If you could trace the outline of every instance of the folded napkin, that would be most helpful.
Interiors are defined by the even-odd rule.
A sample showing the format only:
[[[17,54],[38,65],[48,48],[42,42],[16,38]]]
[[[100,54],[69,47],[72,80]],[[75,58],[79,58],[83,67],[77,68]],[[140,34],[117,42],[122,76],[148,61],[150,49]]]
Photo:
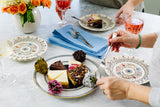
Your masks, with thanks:
[[[52,32],[54,36],[53,36],[48,39],[51,44],[53,44],[64,47],[65,48],[71,49],[75,51],[78,50],[82,50],[89,55],[99,58],[102,58],[106,52],[108,48],[108,44],[106,39],[96,36],[92,35],[93,34],[88,33],[83,30],[79,28],[74,26],[81,35],[93,46],[93,48],[88,46],[78,38],[78,39],[73,38],[71,34],[70,35],[70,30],[73,30],[73,25],[68,25],[60,29],[55,30]]]

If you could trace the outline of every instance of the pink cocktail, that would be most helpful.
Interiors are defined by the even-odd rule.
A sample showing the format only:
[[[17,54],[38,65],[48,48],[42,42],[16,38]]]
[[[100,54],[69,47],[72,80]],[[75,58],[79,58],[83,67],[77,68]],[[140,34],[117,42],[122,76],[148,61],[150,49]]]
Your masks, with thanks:
[[[56,12],[57,12],[59,16],[62,21],[62,22],[59,23],[61,24],[65,24],[66,23],[65,18],[65,13],[67,10],[68,8],[69,10],[72,0],[56,0]]]
[[[134,34],[136,34],[140,33],[143,27],[144,23],[144,21],[138,18],[128,18],[125,22],[125,27],[126,31],[128,31]]]

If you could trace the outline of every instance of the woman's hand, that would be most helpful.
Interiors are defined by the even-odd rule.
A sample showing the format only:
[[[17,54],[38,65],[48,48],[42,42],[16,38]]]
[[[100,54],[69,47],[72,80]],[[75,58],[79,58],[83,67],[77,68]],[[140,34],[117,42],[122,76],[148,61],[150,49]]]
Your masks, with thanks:
[[[127,81],[126,80],[115,77],[104,77],[100,78],[97,82],[97,85],[99,85],[99,87],[108,98],[112,100],[128,99],[140,101],[149,105],[149,97],[151,89],[151,87],[148,87],[137,84]]]
[[[133,3],[126,3],[125,5],[121,7],[117,14],[115,18],[117,18],[117,21],[116,21],[119,25],[123,24],[123,23],[127,18],[132,16],[134,9],[135,7],[131,4]],[[122,14],[122,18],[121,16]]]
[[[112,39],[113,33],[109,36],[108,41],[108,45],[111,45],[111,42],[113,44],[111,48],[111,51],[119,52],[119,48],[122,47],[131,48],[135,48],[139,45],[140,39],[138,35],[132,34],[128,32],[121,30],[114,33],[117,33],[117,37]]]
[[[112,100],[124,99],[128,99],[128,94],[130,86],[131,83],[125,80],[115,77],[104,77],[100,78],[97,82],[97,85],[99,85],[99,87],[108,98]]]

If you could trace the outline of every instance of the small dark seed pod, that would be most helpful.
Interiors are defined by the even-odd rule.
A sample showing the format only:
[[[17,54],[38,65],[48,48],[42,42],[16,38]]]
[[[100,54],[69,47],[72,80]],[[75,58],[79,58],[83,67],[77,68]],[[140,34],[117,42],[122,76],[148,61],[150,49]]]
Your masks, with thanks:
[[[73,54],[74,59],[81,62],[84,62],[86,58],[86,53],[81,50],[77,50],[79,51],[75,51]]]

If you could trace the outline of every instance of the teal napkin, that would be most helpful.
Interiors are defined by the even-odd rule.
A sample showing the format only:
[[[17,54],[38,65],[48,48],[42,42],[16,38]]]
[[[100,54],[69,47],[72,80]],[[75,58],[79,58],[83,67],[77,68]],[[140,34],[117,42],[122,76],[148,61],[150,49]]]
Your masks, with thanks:
[[[53,44],[64,47],[64,48],[71,49],[75,51],[78,50],[82,50],[87,54],[98,58],[102,58],[106,52],[108,48],[108,44],[106,39],[96,36],[93,35],[79,28],[72,25],[68,25],[60,29],[55,30],[51,33],[53,33],[53,36],[48,39],[51,44]],[[70,35],[70,30],[74,30],[73,29],[74,26],[80,34],[93,46],[93,48],[88,46],[83,42],[79,39],[77,39],[73,38],[71,34]]]

